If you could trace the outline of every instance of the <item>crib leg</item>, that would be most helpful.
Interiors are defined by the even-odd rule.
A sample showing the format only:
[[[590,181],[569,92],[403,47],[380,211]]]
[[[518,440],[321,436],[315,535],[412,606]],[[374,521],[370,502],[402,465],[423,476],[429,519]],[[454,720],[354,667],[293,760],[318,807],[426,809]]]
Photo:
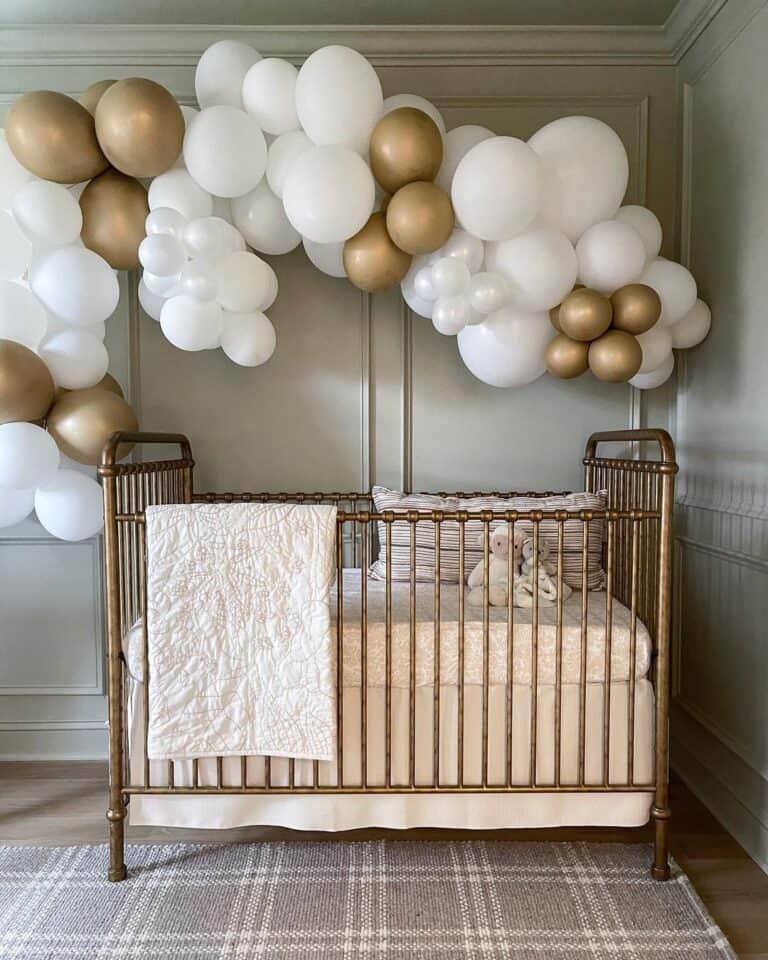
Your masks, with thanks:
[[[124,831],[126,812],[124,805],[117,809],[109,809],[106,814],[109,826],[110,862],[108,877],[109,882],[118,882],[126,879],[127,871],[124,859]]]
[[[651,815],[654,822],[654,859],[651,872],[654,879],[660,881],[667,881],[670,875],[669,860],[669,824],[671,813],[669,807],[660,807],[653,805]]]

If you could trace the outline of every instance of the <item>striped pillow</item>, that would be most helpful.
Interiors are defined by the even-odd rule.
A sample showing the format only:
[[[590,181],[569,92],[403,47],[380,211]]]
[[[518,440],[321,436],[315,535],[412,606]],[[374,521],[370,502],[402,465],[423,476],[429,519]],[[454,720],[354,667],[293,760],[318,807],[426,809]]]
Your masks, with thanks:
[[[376,512],[392,511],[402,514],[410,510],[447,511],[466,510],[473,514],[483,510],[504,511],[605,510],[606,494],[575,493],[543,497],[479,497],[469,498],[441,497],[429,494],[406,494],[377,486],[372,491]],[[563,575],[565,582],[575,589],[582,589],[582,571],[583,521],[570,519],[564,525]],[[417,522],[415,535],[416,561],[415,580],[420,581],[433,581],[435,572],[435,524],[431,520]],[[459,579],[459,524],[455,521],[444,521],[441,525],[440,577],[443,581],[456,583]],[[391,567],[393,581],[410,580],[410,524],[396,521],[392,525],[391,537],[392,549]],[[604,526],[603,520],[588,521],[587,581],[589,590],[600,589],[604,584],[605,576],[601,566]],[[480,519],[467,521],[465,525],[464,579],[483,557],[482,539],[483,525]],[[378,522],[379,557],[370,567],[369,574],[372,579],[386,580],[386,524]],[[550,520],[541,522],[540,535],[546,538],[553,552],[557,549],[557,521]],[[516,532],[532,533],[533,523],[519,520],[515,525]],[[503,521],[497,521],[490,524],[491,531]]]

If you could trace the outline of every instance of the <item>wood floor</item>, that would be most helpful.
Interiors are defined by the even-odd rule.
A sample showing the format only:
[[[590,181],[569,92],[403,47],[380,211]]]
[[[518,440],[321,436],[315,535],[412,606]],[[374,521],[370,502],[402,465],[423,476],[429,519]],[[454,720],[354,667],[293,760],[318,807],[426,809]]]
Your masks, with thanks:
[[[672,852],[691,879],[704,902],[743,960],[768,960],[768,878],[681,782],[672,783]],[[8,844],[65,844],[102,842],[106,836],[106,767],[100,763],[0,763],[0,842]],[[276,828],[252,828],[227,831],[195,831],[164,828],[128,828],[129,842],[168,842],[182,840],[270,840],[296,836],[295,832]],[[650,829],[571,828],[554,830],[501,831],[485,835],[506,839],[581,840],[633,842],[650,840]],[[368,829],[348,833],[344,838],[359,839],[383,836],[394,838],[438,838],[479,837],[483,833],[437,830],[420,830],[404,832]],[[328,834],[300,834],[304,837],[330,839]]]

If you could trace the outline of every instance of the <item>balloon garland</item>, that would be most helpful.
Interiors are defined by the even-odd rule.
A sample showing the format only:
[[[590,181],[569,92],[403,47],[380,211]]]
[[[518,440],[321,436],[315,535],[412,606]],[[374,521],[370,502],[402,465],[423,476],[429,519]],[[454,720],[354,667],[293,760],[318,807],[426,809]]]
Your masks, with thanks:
[[[524,142],[475,124],[448,130],[436,106],[415,94],[384,97],[376,71],[360,53],[337,44],[319,49],[298,69],[284,59],[264,58],[241,41],[221,41],[206,49],[195,72],[198,109],[179,105],[165,87],[144,78],[96,81],[76,100],[51,90],[25,94],[10,108],[0,145],[0,527],[18,523],[34,509],[45,528],[55,536],[78,541],[99,531],[102,524],[101,494],[91,471],[113,431],[138,429],[136,416],[108,372],[103,326],[118,304],[117,270],[142,269],[138,299],[169,341],[182,351],[221,349],[240,366],[266,363],[276,347],[276,333],[266,313],[278,294],[277,274],[260,255],[283,255],[301,245],[316,268],[370,293],[399,285],[408,306],[446,336],[457,336],[459,355],[476,378],[500,388],[525,385],[548,371],[561,380],[592,372],[598,379],[652,390],[674,371],[674,349],[690,349],[706,337],[712,318],[686,268],[661,257],[662,227],[650,209],[622,204],[630,172],[626,152],[614,130],[592,117],[553,120]]]

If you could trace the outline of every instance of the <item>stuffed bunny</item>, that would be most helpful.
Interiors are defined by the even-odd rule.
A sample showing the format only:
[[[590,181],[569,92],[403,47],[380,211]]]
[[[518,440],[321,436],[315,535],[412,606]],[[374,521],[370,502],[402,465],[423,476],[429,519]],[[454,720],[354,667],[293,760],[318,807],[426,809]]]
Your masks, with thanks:
[[[489,604],[496,606],[505,606],[508,602],[509,578],[509,526],[504,522],[491,532],[489,539]],[[484,603],[483,590],[484,562],[482,558],[470,573],[467,581],[470,591],[467,599],[469,604],[480,606]],[[516,531],[513,539],[512,578],[519,574],[525,536],[522,532]],[[484,533],[478,537],[478,546],[484,547]]]

